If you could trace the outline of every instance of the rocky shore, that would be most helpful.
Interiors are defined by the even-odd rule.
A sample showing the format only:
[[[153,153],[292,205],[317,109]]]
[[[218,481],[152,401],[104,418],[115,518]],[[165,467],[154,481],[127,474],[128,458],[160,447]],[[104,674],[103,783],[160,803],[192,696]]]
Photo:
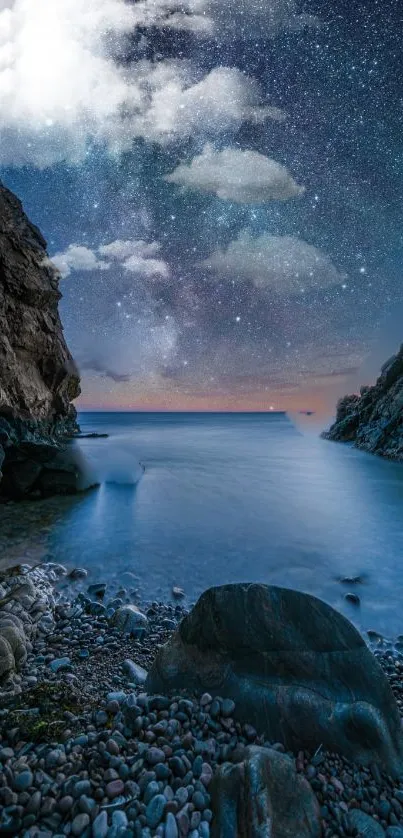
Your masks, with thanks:
[[[73,444],[66,442],[78,429],[73,401],[80,393],[79,373],[66,344],[57,306],[61,297],[58,285],[59,277],[47,254],[46,243],[37,227],[30,222],[19,200],[0,183],[0,498],[44,497],[54,494],[70,494],[86,487],[82,460]]]
[[[257,836],[256,810],[271,811],[277,830],[263,833],[275,836],[382,836],[403,838],[403,776],[390,776],[374,762],[364,767],[320,746],[313,751],[302,747],[289,750],[239,718],[235,702],[229,697],[178,690],[176,695],[151,695],[143,686],[163,645],[171,642],[189,612],[175,599],[170,603],[138,603],[134,577],[128,572],[110,591],[103,583],[87,586],[86,571],[78,568],[68,575],[62,566],[50,564],[32,569],[25,565],[3,575],[1,582],[0,618],[18,613],[23,627],[16,661],[2,677],[0,724],[0,834],[42,838],[65,835],[112,838],[116,836],[163,836],[171,838],[237,835]],[[399,648],[389,648],[381,638],[374,638],[374,654],[392,688],[400,714],[403,710],[403,659]],[[247,825],[241,828],[239,822],[239,787],[251,802]],[[262,776],[269,790],[262,799]]]
[[[391,357],[383,366],[375,385],[371,387],[362,387],[359,395],[348,395],[341,399],[337,406],[336,422],[322,436],[329,440],[353,443],[357,448],[395,460],[403,461],[403,344],[397,354]]]

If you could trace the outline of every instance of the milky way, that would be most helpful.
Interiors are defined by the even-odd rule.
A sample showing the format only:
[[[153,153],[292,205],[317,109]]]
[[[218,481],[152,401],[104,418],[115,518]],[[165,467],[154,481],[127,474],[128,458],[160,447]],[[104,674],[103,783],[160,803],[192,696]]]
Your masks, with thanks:
[[[46,0],[0,0],[0,178],[22,198],[25,208],[47,237],[49,253],[60,275],[61,309],[67,339],[82,371],[84,407],[180,409],[322,408],[359,378],[359,369],[378,341],[391,313],[403,308],[402,263],[402,10],[399,0],[335,0],[330,4],[284,0],[139,0],[62,0],[50,6]]]

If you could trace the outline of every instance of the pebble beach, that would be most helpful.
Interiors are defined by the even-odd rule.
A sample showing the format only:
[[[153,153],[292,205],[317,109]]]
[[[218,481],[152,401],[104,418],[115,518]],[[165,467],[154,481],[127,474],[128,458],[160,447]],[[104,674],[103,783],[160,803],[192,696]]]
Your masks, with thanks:
[[[87,585],[85,569],[77,569],[68,575],[59,565],[45,565],[41,573],[52,577],[54,605],[50,616],[42,604],[37,633],[28,647],[28,657],[22,671],[2,687],[0,718],[0,834],[42,838],[67,835],[107,838],[130,836],[164,836],[168,838],[209,838],[213,819],[209,787],[218,764],[241,761],[247,745],[254,744],[284,752],[282,744],[268,741],[250,725],[238,724],[233,701],[205,695],[150,696],[144,693],[144,679],[159,647],[167,641],[186,612],[179,598],[168,602],[141,602],[137,637],[123,633],[112,621],[115,610],[136,598],[136,588],[130,588],[130,573],[119,588],[109,591],[104,583]],[[308,779],[320,806],[324,838],[335,836],[381,836],[403,838],[403,778],[395,780],[382,773],[375,764],[364,769],[320,748],[315,753],[289,752],[298,772]],[[373,638],[375,653],[390,682],[400,709],[403,709],[403,658],[398,650],[386,650],[380,638]],[[24,566],[21,571],[34,576],[37,571]]]

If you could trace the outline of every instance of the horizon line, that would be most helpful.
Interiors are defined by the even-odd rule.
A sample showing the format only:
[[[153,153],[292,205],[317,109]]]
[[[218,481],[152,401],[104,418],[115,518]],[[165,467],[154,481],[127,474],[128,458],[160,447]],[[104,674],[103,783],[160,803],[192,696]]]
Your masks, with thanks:
[[[77,413],[147,413],[168,414],[181,413],[185,414],[192,413],[220,414],[221,413],[226,414],[235,413],[233,414],[248,413],[277,414],[285,414],[290,411],[285,409],[265,410],[256,410],[252,409],[248,410],[215,410],[199,409],[195,410],[189,409],[164,409],[132,408],[125,409],[85,408],[77,408]]]

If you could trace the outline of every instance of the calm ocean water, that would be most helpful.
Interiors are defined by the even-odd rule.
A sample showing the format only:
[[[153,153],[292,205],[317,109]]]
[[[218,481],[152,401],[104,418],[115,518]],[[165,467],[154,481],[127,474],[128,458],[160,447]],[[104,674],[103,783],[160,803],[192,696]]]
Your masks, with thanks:
[[[69,566],[79,565],[89,568],[91,579],[116,580],[124,569],[136,574],[141,595],[147,598],[168,598],[173,584],[182,586],[191,602],[209,585],[242,580],[259,581],[292,587],[318,595],[337,607],[364,629],[376,629],[390,636],[403,632],[401,593],[403,581],[403,467],[344,446],[321,440],[308,423],[301,430],[284,414],[213,414],[85,413],[80,416],[82,431],[109,432],[109,439],[82,440],[79,445],[103,482],[101,487],[69,505],[50,530],[48,544],[58,560]],[[358,593],[362,603],[358,609],[343,599],[349,589]],[[362,585],[344,586],[339,578],[361,575]],[[145,465],[144,474],[137,463]]]

